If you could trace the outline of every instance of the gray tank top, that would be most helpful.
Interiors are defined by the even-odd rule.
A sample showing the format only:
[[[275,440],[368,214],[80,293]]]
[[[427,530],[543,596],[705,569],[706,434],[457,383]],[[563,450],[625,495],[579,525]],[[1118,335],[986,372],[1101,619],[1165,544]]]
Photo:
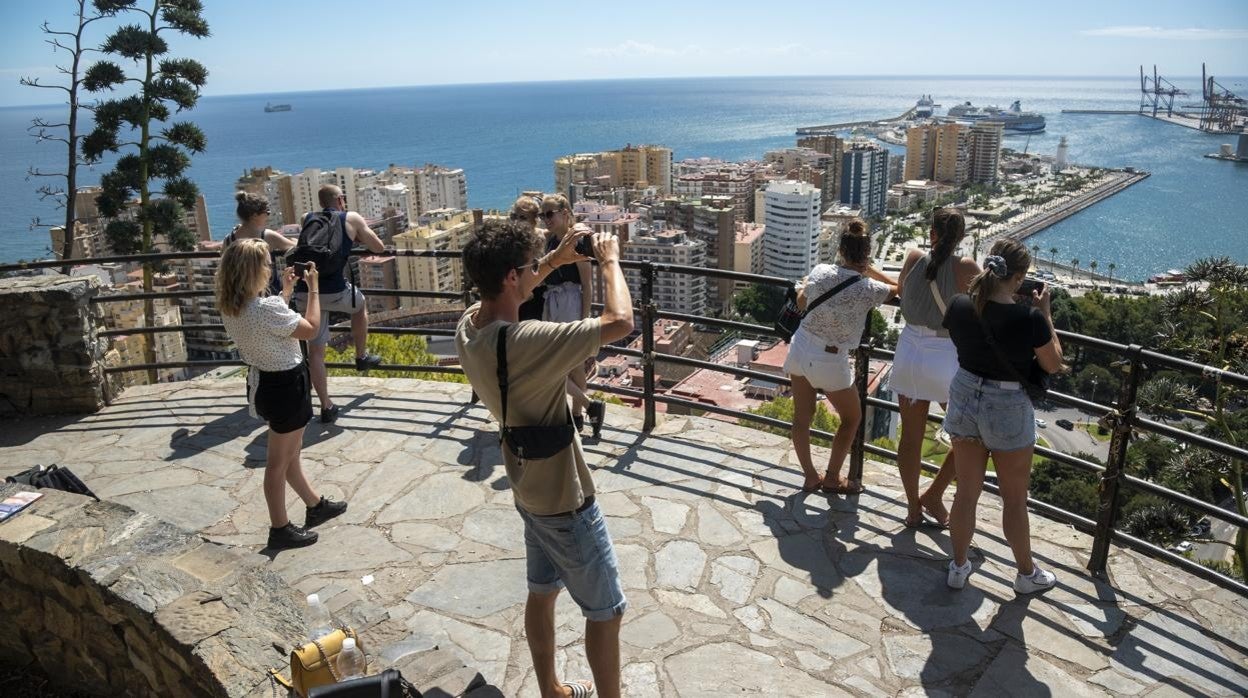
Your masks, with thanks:
[[[942,337],[948,337],[948,331],[942,327],[943,315],[934,298],[926,274],[926,270],[931,259],[929,253],[916,261],[903,282],[900,304],[903,316],[907,324],[919,325],[935,331]],[[947,305],[956,293],[956,282],[955,265],[957,258],[950,256],[939,269],[935,280],[943,302]]]

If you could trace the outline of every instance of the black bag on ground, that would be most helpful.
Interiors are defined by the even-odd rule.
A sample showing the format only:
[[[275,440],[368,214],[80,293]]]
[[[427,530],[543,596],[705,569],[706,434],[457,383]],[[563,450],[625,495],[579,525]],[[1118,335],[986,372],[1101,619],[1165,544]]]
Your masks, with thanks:
[[[388,669],[380,674],[312,688],[308,694],[308,698],[421,698],[421,693],[411,684],[404,679],[399,671],[394,669]]]
[[[497,372],[500,392],[502,416],[500,427],[500,438],[519,459],[542,459],[549,458],[567,449],[572,443],[576,433],[570,409],[567,414],[567,423],[562,425],[534,426],[507,426],[508,374],[506,351],[506,333],[509,326],[505,324],[499,331],[497,343]]]
[[[345,234],[345,212],[327,210],[308,213],[304,220],[297,243],[286,255],[287,264],[298,262],[314,262],[322,279],[343,272],[347,257],[341,253]]]
[[[5,482],[23,484],[39,488],[54,489],[88,496],[98,501],[100,500],[80,479],[67,468],[53,464],[49,466],[36,466],[13,476],[6,477]]]

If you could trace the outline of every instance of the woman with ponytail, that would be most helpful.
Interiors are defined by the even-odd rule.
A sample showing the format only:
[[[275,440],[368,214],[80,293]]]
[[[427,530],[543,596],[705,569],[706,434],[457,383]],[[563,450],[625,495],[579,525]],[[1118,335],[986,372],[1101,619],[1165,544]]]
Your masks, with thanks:
[[[958,368],[956,349],[942,325],[945,311],[954,295],[967,292],[971,279],[981,271],[973,258],[953,258],[953,253],[966,234],[962,213],[953,208],[939,208],[933,214],[930,235],[930,252],[912,249],[906,258],[899,276],[901,310],[906,323],[900,335],[889,385],[898,398],[901,418],[901,436],[898,452],[898,464],[908,506],[905,525],[913,529],[922,526],[944,528],[948,525],[948,511],[943,502],[943,494],[954,478],[956,456],[950,453],[923,495],[919,494],[922,449],[930,406],[933,401],[947,409],[950,385]]]
[[[864,221],[854,218],[842,235],[839,249],[842,265],[817,264],[802,282],[798,295],[798,307],[805,310],[808,303],[813,304],[792,339],[784,367],[792,382],[794,414],[791,436],[799,462],[805,475],[804,492],[819,490],[837,494],[855,494],[861,491],[861,484],[841,478],[840,473],[861,418],[861,407],[855,390],[849,358],[861,339],[868,312],[897,293],[894,281],[873,268],[870,263],[871,240]],[[810,448],[810,428],[816,405],[817,389],[825,394],[840,418],[825,476],[821,477],[812,462]],[[814,307],[814,300],[835,289],[836,295]]]
[[[1061,344],[1052,324],[1048,288],[1038,290],[1020,304],[1017,294],[1032,261],[1027,247],[1017,240],[1007,239],[995,242],[981,272],[970,282],[969,293],[954,296],[943,321],[957,350],[959,369],[950,388],[950,402],[944,425],[952,440],[958,483],[949,523],[953,550],[947,580],[949,587],[962,589],[973,567],[967,557],[975,528],[977,500],[981,492],[988,456],[993,458],[1003,503],[1002,526],[1018,567],[1014,588],[1019,593],[1030,593],[1053,587],[1056,576],[1036,566],[1031,556],[1027,501],[1035,435],[1033,407],[1023,382],[1038,369],[1050,374],[1063,369]]]

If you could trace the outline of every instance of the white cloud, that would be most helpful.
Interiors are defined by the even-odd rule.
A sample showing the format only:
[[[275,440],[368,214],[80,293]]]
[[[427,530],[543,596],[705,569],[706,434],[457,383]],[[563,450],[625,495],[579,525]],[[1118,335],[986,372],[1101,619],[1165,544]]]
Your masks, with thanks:
[[[1089,36],[1101,36],[1126,38],[1189,40],[1205,41],[1212,40],[1239,40],[1248,39],[1248,29],[1224,29],[1182,28],[1170,29],[1166,28],[1140,25],[1125,25],[1093,29],[1081,30],[1081,34]]]
[[[702,47],[696,44],[692,44],[681,47],[670,47],[641,42],[630,39],[614,46],[600,47],[591,47],[584,50],[585,55],[617,58],[626,57],[644,57],[690,55],[703,53]]]

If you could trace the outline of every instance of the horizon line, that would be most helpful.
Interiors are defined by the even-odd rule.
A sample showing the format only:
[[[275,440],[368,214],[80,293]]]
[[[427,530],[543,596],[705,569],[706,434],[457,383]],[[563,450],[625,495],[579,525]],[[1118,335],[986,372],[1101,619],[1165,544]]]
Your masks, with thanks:
[[[355,92],[373,90],[411,89],[442,87],[466,87],[613,82],[640,81],[765,79],[806,79],[829,78],[860,79],[922,79],[927,78],[980,80],[993,79],[1067,79],[1076,80],[1113,79],[1120,76],[1109,74],[1001,74],[975,73],[971,74],[800,74],[778,75],[732,75],[584,78],[548,80],[483,81],[384,85],[364,87],[337,87],[269,92],[265,91],[201,94],[200,99],[212,99],[236,97],[292,95],[332,92]],[[29,103],[0,105],[0,109],[65,106],[65,103]],[[1199,76],[1173,75],[1177,79],[1192,79],[1199,80]],[[1133,82],[1139,78],[1131,74],[1130,78]],[[1232,75],[1228,78],[1248,77]]]

